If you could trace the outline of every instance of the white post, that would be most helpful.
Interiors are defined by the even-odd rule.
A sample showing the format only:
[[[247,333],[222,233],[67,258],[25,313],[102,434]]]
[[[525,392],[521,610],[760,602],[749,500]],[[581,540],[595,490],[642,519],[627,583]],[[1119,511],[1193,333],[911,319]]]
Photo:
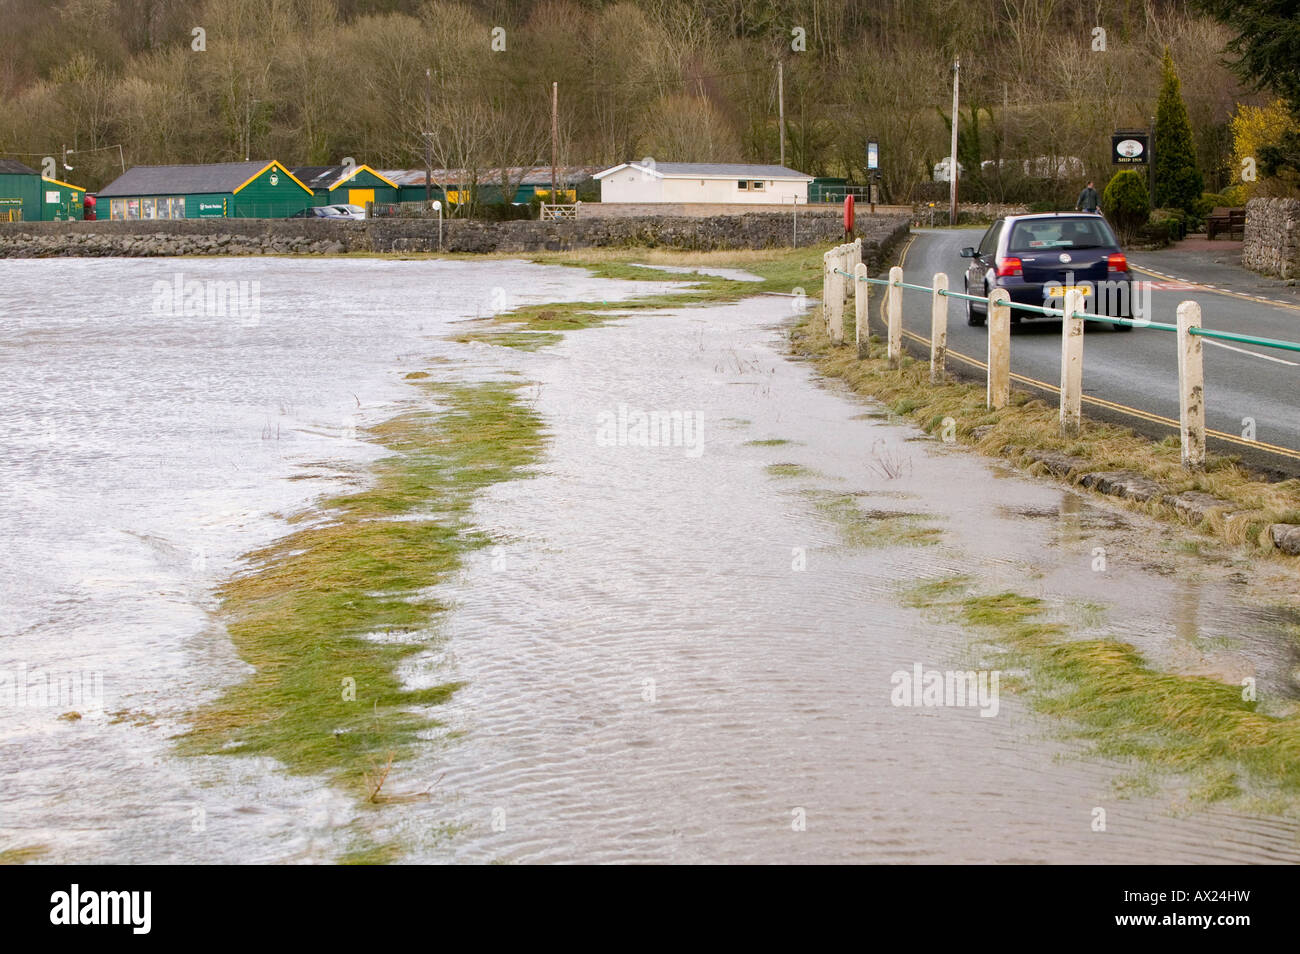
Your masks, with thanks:
[[[829,329],[831,300],[832,252],[828,251],[823,256],[823,286],[821,299],[822,303],[822,315],[824,326]]]
[[[1205,402],[1204,397],[1203,346],[1200,337],[1191,333],[1191,328],[1200,328],[1202,319],[1200,305],[1193,301],[1184,301],[1177,308],[1177,328],[1180,410],[1180,430],[1183,466],[1190,469],[1201,469],[1205,462]]]
[[[843,343],[843,332],[844,298],[846,290],[845,279],[838,271],[843,269],[843,254],[837,254],[832,258],[834,270],[832,275],[831,294],[832,299],[829,322],[827,331],[833,343],[838,344]]]
[[[864,359],[868,356],[869,346],[869,293],[868,272],[866,264],[858,263],[855,267],[855,336],[859,359]]]
[[[846,273],[853,274],[857,263],[861,260],[857,252],[855,245],[851,243],[844,246],[844,263],[842,267]],[[851,280],[846,278],[844,286],[845,297],[846,303],[850,295],[850,288]]]
[[[1069,289],[1064,296],[1061,349],[1060,388],[1060,428],[1063,436],[1072,436],[1078,434],[1081,424],[1081,405],[1084,333],[1084,319],[1075,316],[1084,309],[1083,295],[1076,289]]]
[[[931,343],[930,379],[931,383],[938,383],[944,375],[946,360],[946,349],[948,302],[947,297],[940,293],[948,291],[948,277],[945,272],[934,273],[933,280]]]
[[[902,319],[901,310],[903,289],[896,284],[903,282],[903,269],[897,265],[890,269],[887,300],[888,340],[888,357],[891,367],[898,368],[901,364]]]
[[[988,362],[986,406],[991,409],[999,409],[1006,406],[1009,399],[1010,381],[1010,320],[1009,293],[1004,288],[995,288],[989,294],[987,306],[987,320]]]

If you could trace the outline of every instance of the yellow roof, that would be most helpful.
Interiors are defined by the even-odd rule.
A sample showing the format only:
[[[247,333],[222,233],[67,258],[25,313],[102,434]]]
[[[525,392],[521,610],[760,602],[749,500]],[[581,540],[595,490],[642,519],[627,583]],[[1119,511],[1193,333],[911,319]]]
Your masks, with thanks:
[[[82,187],[71,184],[46,176],[42,176],[42,180],[70,189],[84,193],[86,190]]]
[[[362,171],[366,171],[380,179],[388,185],[394,188],[398,188],[397,184],[367,165],[363,164],[355,167],[348,175],[341,178],[330,186],[328,191],[332,191],[350,180]]]
[[[274,167],[280,170],[308,194],[313,192],[298,179],[285,167],[277,161],[273,160],[250,177],[237,187],[232,190],[232,194],[237,193],[268,170]]]

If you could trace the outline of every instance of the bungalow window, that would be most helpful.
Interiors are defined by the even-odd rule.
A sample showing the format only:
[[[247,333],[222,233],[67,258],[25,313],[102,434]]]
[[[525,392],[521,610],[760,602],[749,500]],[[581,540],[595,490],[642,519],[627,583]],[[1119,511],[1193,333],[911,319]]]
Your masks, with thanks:
[[[749,180],[739,180],[737,183],[738,190],[745,191],[749,189]]]
[[[126,216],[126,201],[123,199],[110,199],[110,220],[123,220]]]
[[[751,191],[763,191],[765,187],[765,181],[753,181],[750,187]]]

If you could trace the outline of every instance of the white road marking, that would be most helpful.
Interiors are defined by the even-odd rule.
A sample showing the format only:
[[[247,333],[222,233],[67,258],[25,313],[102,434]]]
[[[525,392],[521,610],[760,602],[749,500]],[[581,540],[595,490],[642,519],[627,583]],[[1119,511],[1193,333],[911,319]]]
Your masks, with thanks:
[[[1210,338],[1201,338],[1205,343],[1262,359],[1278,363],[1295,367],[1300,367],[1300,363],[1275,357],[1270,355],[1262,354],[1238,347]]]

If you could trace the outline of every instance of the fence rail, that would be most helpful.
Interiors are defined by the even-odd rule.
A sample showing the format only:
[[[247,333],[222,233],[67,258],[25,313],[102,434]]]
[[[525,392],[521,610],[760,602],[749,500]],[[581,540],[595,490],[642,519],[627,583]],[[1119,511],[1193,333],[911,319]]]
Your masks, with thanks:
[[[901,267],[891,268],[888,278],[870,278],[861,259],[861,242],[838,246],[824,255],[823,314],[829,336],[837,343],[843,342],[843,309],[851,288],[854,297],[858,354],[861,359],[867,356],[868,291],[872,284],[886,288],[887,357],[892,367],[900,366],[902,353],[902,291],[921,291],[932,295],[930,382],[942,380],[947,356],[947,298],[986,304],[988,349],[986,406],[994,410],[1005,406],[1010,396],[1010,314],[1013,309],[1062,319],[1060,423],[1064,435],[1077,433],[1081,424],[1084,321],[1095,321],[1175,333],[1179,374],[1179,416],[1183,466],[1193,469],[1204,467],[1206,437],[1202,337],[1300,353],[1300,343],[1204,328],[1200,304],[1189,300],[1178,304],[1175,323],[1116,317],[1087,312],[1081,291],[1069,289],[1060,308],[1012,302],[1006,289],[994,289],[985,297],[949,290],[947,274],[935,272],[931,286],[904,282]]]

